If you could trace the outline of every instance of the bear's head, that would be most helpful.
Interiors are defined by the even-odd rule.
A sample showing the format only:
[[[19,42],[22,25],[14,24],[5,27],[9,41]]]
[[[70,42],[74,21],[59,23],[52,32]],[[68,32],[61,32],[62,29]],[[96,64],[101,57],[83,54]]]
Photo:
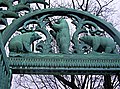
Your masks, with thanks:
[[[60,29],[69,28],[67,21],[63,18],[60,18],[57,22],[56,21],[54,25],[53,23],[53,29],[54,27],[56,31],[59,31]]]
[[[65,21],[65,19],[63,18],[61,18],[59,19],[54,23],[59,24]]]
[[[68,22],[64,19],[62,18],[60,19],[61,29],[69,29],[69,27]]]
[[[33,41],[41,39],[42,37],[36,33],[33,33],[31,39]]]
[[[93,44],[92,43],[92,39],[91,36],[85,36],[81,37],[78,39],[89,45]]]
[[[80,37],[79,40],[84,41],[82,42],[88,41],[88,37],[86,36],[82,36],[84,37]]]

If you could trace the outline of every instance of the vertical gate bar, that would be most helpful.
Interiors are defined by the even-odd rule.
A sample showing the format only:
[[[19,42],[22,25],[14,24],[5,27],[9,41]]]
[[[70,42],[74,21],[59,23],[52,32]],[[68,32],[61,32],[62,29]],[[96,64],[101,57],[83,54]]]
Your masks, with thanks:
[[[9,72],[9,62],[8,62],[6,54],[5,49],[2,38],[1,31],[0,33],[0,57],[1,55],[0,64],[0,76],[1,74],[0,79],[0,89],[9,89],[10,88],[9,83],[9,75],[10,77]]]

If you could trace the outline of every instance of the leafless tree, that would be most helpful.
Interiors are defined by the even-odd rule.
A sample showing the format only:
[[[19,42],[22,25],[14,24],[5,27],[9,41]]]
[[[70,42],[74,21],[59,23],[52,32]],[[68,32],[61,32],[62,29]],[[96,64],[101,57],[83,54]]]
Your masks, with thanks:
[[[18,75],[14,76],[13,81],[14,83],[15,81],[15,89],[20,88],[27,89],[89,89],[87,88],[94,89],[117,89],[120,85],[119,86],[120,80],[120,75],[113,75],[115,76],[107,75],[28,75],[20,74],[22,75]],[[105,20],[109,21],[110,16],[114,14],[115,13],[115,9],[112,7],[109,6],[112,4],[113,0],[67,0],[48,0],[49,4],[48,8],[54,8],[58,7],[69,8],[77,9],[88,12],[95,15],[105,19]],[[36,9],[41,9],[39,4],[36,3]],[[19,13],[22,14],[22,13],[23,12]],[[34,88],[33,87],[34,85]]]

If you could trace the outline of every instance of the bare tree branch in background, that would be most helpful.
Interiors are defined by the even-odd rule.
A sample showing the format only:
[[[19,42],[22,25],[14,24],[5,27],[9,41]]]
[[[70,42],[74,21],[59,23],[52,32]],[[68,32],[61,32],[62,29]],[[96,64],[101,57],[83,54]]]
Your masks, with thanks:
[[[96,0],[99,5],[100,8],[99,9],[97,13],[96,12],[96,16],[99,16],[100,13],[102,13],[102,9],[107,6],[114,1],[112,0],[111,0],[107,2],[106,3],[105,5],[101,5],[99,1],[100,0]]]
[[[111,86],[111,76],[109,75],[104,75],[104,88],[107,89],[113,89],[113,86]]]
[[[90,86],[91,89],[103,89],[103,81],[105,89],[114,89],[119,86],[120,82],[120,75],[115,76],[112,83],[111,82],[111,77],[110,75],[106,76],[104,76],[105,80],[104,82],[103,80],[103,76],[98,75],[92,76],[94,75],[65,75],[67,76],[56,75],[52,76],[54,75],[33,75],[35,76],[31,75],[25,76],[26,75],[20,76],[18,74],[19,78],[15,78],[17,79],[15,81],[17,85],[20,86],[25,89],[32,89],[31,86],[32,85],[35,85],[37,89],[69,89],[84,89]],[[51,8],[62,7],[67,8],[80,9],[80,10],[88,12],[106,19],[107,20],[108,20],[110,15],[115,13],[115,11],[114,9],[110,7],[108,9],[108,5],[110,5],[113,1],[114,0],[110,0],[104,1],[104,5],[103,3],[102,5],[100,0],[71,0],[65,3],[66,2],[61,2],[64,0],[49,0],[47,1],[51,4],[47,7]],[[39,9],[41,9],[38,3],[36,3],[36,7]],[[116,82],[116,78],[118,79]],[[29,85],[30,83],[31,85]]]
[[[70,82],[65,79],[63,79],[65,78],[58,75],[54,75],[58,80],[63,82],[65,84],[73,89],[79,89],[72,80],[71,82]],[[73,76],[72,75],[72,77],[73,77]]]
[[[85,86],[87,79],[88,75],[85,75],[84,82],[83,81],[81,89],[84,89],[85,87]]]
[[[34,78],[31,74],[30,76],[32,79],[33,84],[34,83],[37,88],[38,89],[39,89],[39,87]]]
[[[74,0],[72,0],[73,6],[74,10],[75,9],[75,5]]]

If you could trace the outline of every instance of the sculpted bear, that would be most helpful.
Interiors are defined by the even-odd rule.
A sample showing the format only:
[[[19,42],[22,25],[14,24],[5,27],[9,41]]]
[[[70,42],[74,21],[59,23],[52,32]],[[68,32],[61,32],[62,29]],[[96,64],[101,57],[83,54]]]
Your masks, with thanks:
[[[27,33],[26,33],[16,36],[10,40],[9,45],[8,44],[10,52],[18,52],[16,53],[23,52],[31,52],[31,43],[32,43],[36,40],[43,38],[36,33],[34,32],[29,32]]]
[[[60,53],[63,53],[68,54],[69,53],[70,39],[69,27],[67,21],[65,19],[61,18],[62,19],[59,19],[57,23],[53,24],[52,27],[54,31],[55,32],[51,32],[51,33],[53,36],[53,38],[54,36],[57,42],[57,44],[59,48]]]
[[[112,39],[104,37],[96,36],[83,36],[85,37],[81,37],[80,40],[84,42],[90,46],[91,46],[93,51],[99,52],[102,53],[102,52],[109,53],[115,53],[116,45],[114,41]]]

